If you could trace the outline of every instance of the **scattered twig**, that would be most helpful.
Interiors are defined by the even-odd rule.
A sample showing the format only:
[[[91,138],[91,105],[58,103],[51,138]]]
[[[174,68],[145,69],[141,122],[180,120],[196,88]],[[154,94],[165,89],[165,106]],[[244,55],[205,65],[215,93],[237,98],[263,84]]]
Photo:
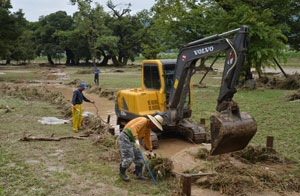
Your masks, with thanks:
[[[108,124],[107,122],[106,122],[100,117],[98,108],[94,102],[93,104],[96,110],[96,114],[97,118],[99,118],[103,123]]]

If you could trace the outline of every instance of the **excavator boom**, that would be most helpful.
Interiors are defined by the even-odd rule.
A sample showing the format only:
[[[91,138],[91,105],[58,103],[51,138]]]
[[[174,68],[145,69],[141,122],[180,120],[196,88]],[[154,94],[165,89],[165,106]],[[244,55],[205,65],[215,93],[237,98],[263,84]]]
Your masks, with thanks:
[[[175,69],[174,82],[167,107],[165,118],[168,126],[179,126],[183,120],[183,111],[185,99],[189,90],[189,86],[192,76],[196,70],[196,62],[200,59],[216,53],[226,52],[226,57],[220,90],[217,105],[217,111],[221,113],[211,117],[211,141],[212,145],[211,154],[213,155],[225,153],[243,149],[249,142],[256,132],[257,126],[254,118],[245,112],[240,114],[238,105],[232,99],[234,95],[237,91],[235,87],[241,70],[244,64],[245,54],[247,52],[248,30],[248,26],[242,26],[241,28],[220,34],[215,35],[192,42],[184,46],[181,50],[178,56]],[[236,35],[231,39],[222,37],[234,34]]]

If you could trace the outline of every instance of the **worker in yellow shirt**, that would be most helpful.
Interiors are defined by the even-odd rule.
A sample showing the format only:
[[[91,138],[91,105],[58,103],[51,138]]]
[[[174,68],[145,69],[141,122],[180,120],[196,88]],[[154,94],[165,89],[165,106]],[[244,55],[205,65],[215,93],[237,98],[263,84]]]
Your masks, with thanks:
[[[150,151],[150,156],[155,157],[155,155],[152,151],[151,130],[149,129],[156,127],[162,131],[163,116],[157,115],[153,116],[147,115],[149,119],[145,117],[139,117],[132,120],[128,122],[121,133],[119,138],[120,148],[122,158],[122,162],[120,165],[120,177],[125,181],[129,181],[129,179],[125,172],[126,172],[127,167],[128,169],[133,161],[135,164],[135,171],[137,179],[142,180],[148,179],[142,175],[143,161],[141,156],[136,149],[140,147],[139,139],[144,138],[145,143],[147,147]]]

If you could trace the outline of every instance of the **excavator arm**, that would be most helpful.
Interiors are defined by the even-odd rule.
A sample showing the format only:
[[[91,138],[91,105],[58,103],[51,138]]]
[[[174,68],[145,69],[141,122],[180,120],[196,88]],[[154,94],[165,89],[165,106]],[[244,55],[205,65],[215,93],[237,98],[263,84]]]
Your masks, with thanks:
[[[166,113],[166,121],[168,125],[177,126],[183,119],[183,110],[186,97],[189,91],[189,87],[192,75],[196,72],[196,62],[200,59],[221,52],[226,52],[226,57],[224,65],[224,68],[217,106],[217,111],[221,113],[211,117],[211,137],[212,147],[211,154],[220,154],[242,149],[247,145],[256,132],[257,128],[255,120],[251,116],[246,113],[240,114],[238,106],[232,99],[234,95],[237,91],[235,87],[242,67],[244,63],[245,55],[247,51],[248,31],[248,26],[243,26],[238,29],[204,38],[190,43],[184,46],[181,50],[178,56],[175,69],[174,84],[172,88],[170,97]],[[235,34],[232,39],[223,38],[231,34]]]

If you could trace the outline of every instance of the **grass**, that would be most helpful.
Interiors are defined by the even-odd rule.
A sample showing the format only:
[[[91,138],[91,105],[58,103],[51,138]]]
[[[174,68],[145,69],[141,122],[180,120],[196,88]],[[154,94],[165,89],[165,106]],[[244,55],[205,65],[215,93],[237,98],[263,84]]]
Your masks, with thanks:
[[[99,83],[101,87],[101,88],[108,89],[112,89],[110,90],[116,91],[127,88],[139,88],[141,85],[141,77],[139,68],[127,68],[121,69],[125,71],[123,72],[119,72],[115,73],[113,72],[111,67],[107,67],[103,68],[100,68],[101,72],[99,75]],[[78,74],[76,73],[78,69],[79,68],[73,67],[65,71],[69,74],[70,74],[70,80],[65,82],[66,83],[73,80],[78,78],[79,79],[85,82],[90,84],[94,84],[94,75],[92,74]],[[91,68],[86,68],[89,69]],[[80,69],[83,70],[85,69]]]
[[[258,125],[258,130],[251,143],[265,145],[266,140],[266,136],[274,136],[275,139],[274,144],[275,149],[277,150],[285,156],[293,160],[298,161],[300,160],[300,138],[299,125],[300,113],[299,115],[300,102],[286,102],[286,96],[294,91],[286,90],[262,89],[252,91],[240,90],[236,93],[234,98],[239,104],[241,112],[247,112],[254,117]],[[201,118],[205,118],[209,123],[209,119],[212,113],[216,112],[217,99],[219,92],[219,88],[221,81],[221,73],[210,72],[204,82],[208,88],[194,88],[194,100],[192,120],[198,124]],[[127,69],[128,72],[120,73],[106,73],[100,74],[100,87],[116,90],[130,88],[137,88],[141,86],[141,71],[135,68]],[[83,74],[82,75],[74,74],[69,71],[72,79],[80,78],[89,83],[93,83],[92,79],[93,75]],[[198,83],[203,75],[203,71],[202,73],[198,73],[193,76],[193,83]],[[109,68],[105,68],[104,71],[109,71]]]
[[[132,175],[130,175],[135,186],[129,186],[118,177],[119,163],[109,163],[99,160],[99,156],[104,151],[98,146],[93,144],[92,139],[82,140],[70,140],[62,142],[44,142],[40,141],[30,142],[17,141],[25,133],[34,136],[50,136],[53,132],[56,136],[69,135],[74,135],[71,125],[42,125],[37,121],[40,117],[47,116],[54,116],[62,119],[62,115],[55,106],[45,102],[37,101],[25,101],[18,98],[1,96],[0,101],[0,105],[7,105],[14,110],[9,113],[0,112],[1,124],[0,139],[1,143],[0,154],[0,187],[3,195],[87,195],[98,194],[102,192],[113,195],[124,195],[124,191],[128,191],[128,195],[148,194],[151,195],[170,195],[174,187],[169,180],[160,181],[158,186],[154,186],[153,183],[136,181]]]
[[[124,195],[123,191],[128,191],[128,195],[148,194],[153,195],[171,195],[177,183],[169,180],[160,181],[156,187],[149,181],[141,183],[133,179],[130,185],[120,180],[118,176],[118,163],[112,162],[108,163],[99,159],[100,154],[105,150],[96,145],[90,139],[82,141],[70,140],[63,142],[22,142],[18,140],[24,132],[36,136],[50,136],[53,132],[56,136],[67,135],[74,135],[71,125],[42,125],[37,122],[39,117],[47,116],[64,117],[54,105],[40,101],[26,101],[11,97],[5,97],[0,95],[0,105],[7,105],[11,108],[16,108],[10,113],[5,113],[0,109],[1,128],[0,133],[0,195],[90,195],[104,191],[111,195]],[[261,89],[253,91],[241,90],[235,95],[235,99],[239,104],[241,111],[246,111],[256,119],[258,126],[258,132],[250,143],[265,145],[267,135],[275,136],[274,147],[281,154],[299,163],[300,157],[300,152],[299,112],[300,102],[286,102],[286,96],[294,91],[286,90]],[[198,123],[200,118],[209,119],[211,113],[215,112],[221,76],[221,73],[209,73],[204,82],[208,88],[194,88],[194,100],[192,120]],[[115,90],[128,88],[137,88],[141,86],[141,69],[137,66],[123,68],[107,67],[101,67],[100,80],[100,87]],[[11,72],[0,76],[0,82],[16,80],[22,77],[26,80],[38,79],[41,75],[42,68],[37,73],[29,72],[23,73]],[[93,83],[93,74],[76,74],[77,70],[93,69],[80,67],[68,67],[64,70],[70,75],[70,80],[78,78],[88,83]],[[198,83],[203,74],[197,73],[193,78],[193,83]],[[112,71],[116,69],[124,69],[123,73]]]
[[[9,82],[20,80],[27,80],[25,81],[32,80],[37,80],[42,78],[42,74],[39,72],[9,72],[5,72],[5,74],[1,74],[0,77],[0,81],[4,81]],[[26,71],[28,71],[27,69]]]

